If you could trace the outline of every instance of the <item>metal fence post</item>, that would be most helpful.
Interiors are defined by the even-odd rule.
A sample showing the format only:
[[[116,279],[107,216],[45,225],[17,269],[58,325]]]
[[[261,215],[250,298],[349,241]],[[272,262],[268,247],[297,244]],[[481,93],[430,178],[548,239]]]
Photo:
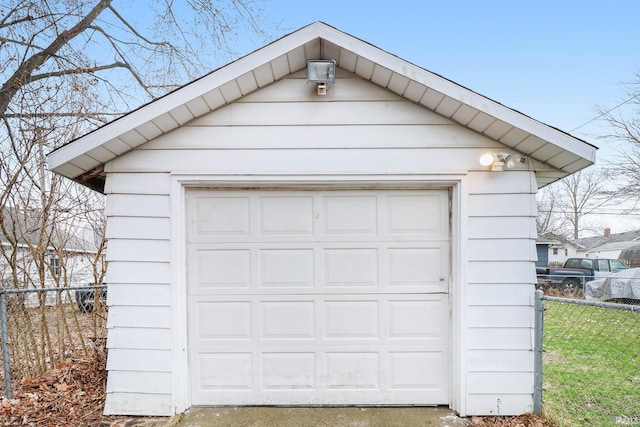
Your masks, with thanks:
[[[0,290],[0,321],[1,327],[2,349],[3,362],[5,385],[5,389],[6,399],[13,399],[11,383],[10,358],[8,340],[7,309],[6,296],[5,290]]]
[[[544,312],[544,304],[543,299],[544,293],[540,290],[535,290],[535,304],[534,313],[535,321],[534,344],[534,379],[533,402],[533,414],[537,416],[541,416],[542,409],[543,373],[542,375],[543,359],[543,334]]]

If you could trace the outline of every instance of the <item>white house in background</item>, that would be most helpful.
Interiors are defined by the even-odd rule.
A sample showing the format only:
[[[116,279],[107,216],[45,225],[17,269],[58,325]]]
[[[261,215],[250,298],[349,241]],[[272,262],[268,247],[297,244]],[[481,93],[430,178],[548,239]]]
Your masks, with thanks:
[[[578,251],[583,248],[573,241],[550,233],[549,234],[536,238],[537,257],[536,266],[554,266],[563,265],[566,259],[578,256]]]
[[[605,228],[602,235],[578,239],[575,241],[581,246],[578,252],[579,256],[593,258],[599,258],[618,259],[622,251],[640,243],[640,230],[636,230],[612,234],[609,228]]]
[[[623,241],[621,242],[615,242],[607,243],[603,245],[590,249],[584,251],[585,257],[592,258],[618,259],[622,251],[631,247],[639,244],[639,241]]]
[[[562,265],[569,258],[577,256],[578,251],[580,247],[572,241],[564,239],[556,244],[549,246],[549,265]]]
[[[536,219],[536,190],[595,162],[595,147],[320,22],[296,31],[52,152],[47,161],[52,170],[107,194],[108,273],[109,303],[107,414],[169,415],[200,405],[445,405],[462,414],[517,414],[532,410],[534,383],[533,347]],[[335,83],[318,84],[307,81],[307,60],[336,60]],[[496,153],[493,166],[478,163],[485,153]]]
[[[95,256],[97,249],[95,242],[88,241],[78,234],[70,233],[66,235],[56,234],[48,230],[50,237],[44,257],[44,276],[40,277],[39,264],[34,256],[34,247],[37,247],[41,239],[39,222],[32,219],[33,214],[19,210],[5,208],[0,213],[0,220],[4,224],[0,233],[0,287],[7,289],[16,289],[70,287],[85,286],[93,282],[93,266],[91,261]],[[25,304],[33,306],[38,305],[38,298],[36,293],[29,293],[25,298]],[[46,302],[55,303],[56,294],[51,292],[45,295],[50,299]],[[63,298],[69,295],[63,294]]]

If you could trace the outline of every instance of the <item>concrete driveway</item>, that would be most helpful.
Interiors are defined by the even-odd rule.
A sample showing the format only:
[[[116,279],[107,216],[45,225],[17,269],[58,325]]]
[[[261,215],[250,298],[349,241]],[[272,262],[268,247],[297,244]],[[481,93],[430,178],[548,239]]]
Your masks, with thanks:
[[[185,414],[175,418],[172,427],[322,427],[391,427],[466,426],[470,425],[469,421],[458,417],[450,410],[442,408],[420,407],[398,408],[325,408],[287,408],[265,407],[220,407],[204,408],[190,408]]]

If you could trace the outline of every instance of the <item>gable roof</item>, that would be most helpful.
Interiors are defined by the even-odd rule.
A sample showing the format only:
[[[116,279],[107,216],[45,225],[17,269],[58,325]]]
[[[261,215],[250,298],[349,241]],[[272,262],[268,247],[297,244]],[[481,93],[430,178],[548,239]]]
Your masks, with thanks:
[[[559,247],[570,246],[568,245],[578,248],[582,246],[575,241],[554,233],[552,232],[548,232],[541,236],[536,239],[536,244],[547,244],[551,246],[555,246]]]
[[[55,228],[49,224],[42,230],[42,224],[38,213],[31,210],[6,208],[0,209],[0,221],[3,225],[3,229],[0,233],[0,245],[4,247],[12,247],[27,248],[31,246],[37,246],[41,243],[46,243],[49,250],[63,249],[67,252],[84,253],[96,253],[98,249],[98,243],[96,239],[92,240],[86,238],[79,228],[66,229],[62,228]]]
[[[536,179],[541,187],[595,163],[596,147],[557,129],[544,124],[429,71],[403,60],[372,45],[321,22],[316,22],[287,35],[276,41],[212,72],[97,129],[53,151],[48,157],[49,169],[99,191],[103,191],[104,183],[103,164],[137,147],[194,119],[224,106],[305,67],[308,59],[335,59],[338,66],[481,134],[485,135],[535,160]]]
[[[576,242],[588,250],[592,250],[596,249],[601,250],[600,248],[608,244],[627,242],[635,244],[640,243],[640,230],[634,230],[620,233],[612,234],[607,237],[603,235],[594,236],[577,239]],[[623,249],[619,246],[616,246],[615,249]],[[609,246],[609,248],[613,248],[613,246]]]
[[[620,251],[634,246],[638,246],[640,242],[632,240],[633,241],[623,241],[611,242],[591,248],[587,251],[607,252],[605,251]]]

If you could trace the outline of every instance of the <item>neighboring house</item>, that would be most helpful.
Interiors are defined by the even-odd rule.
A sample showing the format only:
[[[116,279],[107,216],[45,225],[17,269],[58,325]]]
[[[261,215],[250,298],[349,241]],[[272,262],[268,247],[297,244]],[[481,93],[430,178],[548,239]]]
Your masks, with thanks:
[[[623,250],[627,249],[640,243],[636,240],[632,241],[624,241],[607,243],[594,248],[585,250],[585,257],[593,258],[618,259]]]
[[[563,265],[568,258],[575,257],[580,247],[570,240],[564,239],[556,244],[549,246],[549,265]]]
[[[1,225],[0,230],[0,286],[5,289],[11,289],[70,287],[86,285],[93,281],[93,266],[92,262],[97,252],[97,246],[95,241],[84,239],[78,232],[56,233],[50,228],[44,232],[51,237],[41,237],[40,224],[37,219],[33,221],[34,213],[6,208],[0,214]],[[34,253],[38,250],[41,240],[46,247],[42,259],[44,263],[42,267],[44,273],[43,280],[39,271],[40,266]],[[27,300],[33,304],[37,304],[37,298],[35,294],[31,294]],[[48,297],[55,298],[55,293],[50,293]]]
[[[578,251],[581,247],[573,241],[566,239],[565,237],[556,235],[552,233],[549,233],[536,239],[536,246],[538,258],[537,257],[536,266],[554,266],[563,265],[566,259],[577,256]]]
[[[536,265],[541,267],[548,266],[550,261],[549,257],[550,251],[550,247],[559,245],[560,241],[556,239],[552,236],[548,236],[544,235],[546,236],[541,236],[536,239],[536,245],[537,259],[535,263]]]
[[[197,405],[447,405],[462,415],[514,414],[532,411],[534,387],[533,337],[537,189],[595,163],[595,147],[322,23],[314,23],[223,67],[52,152],[47,159],[52,170],[107,194],[108,281],[109,291],[107,414],[169,415]],[[307,81],[307,60],[336,60],[336,81],[323,87]],[[493,166],[478,159],[493,152]]]
[[[602,258],[617,259],[623,251],[633,246],[640,244],[640,230],[631,231],[620,233],[611,234],[609,228],[605,228],[603,234],[601,235],[578,239],[576,241],[582,248],[578,251],[579,256],[594,258]]]

